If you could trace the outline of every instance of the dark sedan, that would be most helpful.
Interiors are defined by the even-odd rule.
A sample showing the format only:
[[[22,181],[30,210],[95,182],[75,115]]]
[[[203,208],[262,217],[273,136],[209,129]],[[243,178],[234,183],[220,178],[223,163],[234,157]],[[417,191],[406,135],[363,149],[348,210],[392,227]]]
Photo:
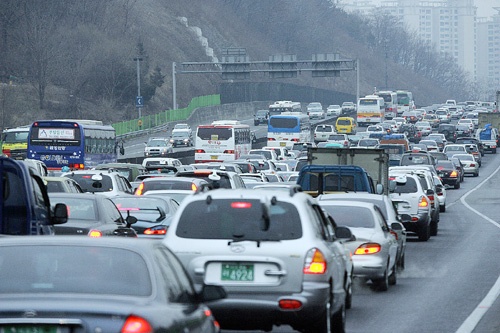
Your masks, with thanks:
[[[137,222],[136,222],[130,226],[137,232],[139,237],[158,238],[163,238],[167,231],[173,216],[178,209],[179,203],[175,200],[166,196],[158,197],[152,196],[134,196],[136,197],[122,196],[111,198],[125,219],[130,215],[137,219]]]
[[[218,325],[208,308],[202,302],[225,298],[223,287],[203,285],[201,291],[196,292],[189,277],[176,257],[165,245],[154,240],[115,238],[96,238],[62,236],[58,237],[21,237],[3,238],[0,247],[0,300],[1,332],[151,332],[193,332],[214,333],[219,331]]]
[[[454,162],[449,160],[438,160],[435,166],[438,176],[441,180],[444,185],[452,186],[456,189],[459,189],[462,179],[462,175],[460,170],[456,166]]]
[[[68,221],[64,224],[55,226],[55,231],[56,235],[85,235],[93,237],[110,236],[138,237],[136,233],[130,226],[136,220],[132,218],[128,219],[129,224],[124,219],[115,205],[108,197],[99,194],[81,193],[49,193],[49,197],[51,202],[63,203],[67,205],[68,211]]]

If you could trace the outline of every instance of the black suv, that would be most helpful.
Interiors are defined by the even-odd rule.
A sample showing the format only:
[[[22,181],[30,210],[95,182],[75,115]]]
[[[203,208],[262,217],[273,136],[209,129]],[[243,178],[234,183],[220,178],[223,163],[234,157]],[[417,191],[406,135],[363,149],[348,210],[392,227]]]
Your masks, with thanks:
[[[256,126],[260,124],[267,124],[269,116],[269,111],[267,110],[258,110],[254,116],[254,126]]]
[[[407,123],[400,126],[399,131],[399,133],[404,133],[409,141],[413,143],[417,143],[420,142],[421,136],[421,134],[415,126],[415,125],[411,123]]]
[[[452,124],[440,124],[438,128],[438,133],[444,134],[445,137],[448,142],[455,142],[457,138],[457,132],[456,125]]]

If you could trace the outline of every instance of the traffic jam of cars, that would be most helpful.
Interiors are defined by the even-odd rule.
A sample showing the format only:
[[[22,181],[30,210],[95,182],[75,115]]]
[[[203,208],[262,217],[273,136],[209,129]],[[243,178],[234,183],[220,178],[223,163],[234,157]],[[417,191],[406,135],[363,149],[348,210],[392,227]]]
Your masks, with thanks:
[[[358,284],[382,294],[397,285],[398,277],[407,267],[407,242],[414,241],[423,246],[433,237],[439,237],[440,217],[447,212],[447,191],[459,191],[463,183],[481,174],[481,168],[496,152],[496,146],[488,142],[489,155],[482,140],[493,131],[498,142],[498,129],[478,124],[471,128],[457,124],[459,119],[470,119],[464,107],[452,114],[444,105],[400,115],[363,128],[356,126],[356,111],[351,109],[353,102],[330,106],[324,111],[320,103],[310,103],[303,114],[322,123],[309,127],[309,140],[291,145],[269,141],[262,147],[254,147],[230,160],[186,163],[172,156],[176,147],[194,147],[197,155],[210,148],[198,145],[199,134],[187,124],[177,124],[170,137],[150,137],[146,144],[142,164],[124,163],[104,164],[88,170],[67,170],[44,176],[50,202],[65,203],[68,212],[67,221],[55,227],[55,237],[28,237],[2,240],[0,247],[0,313],[8,308],[14,321],[0,318],[0,332],[219,332],[223,330],[272,330],[278,326],[290,326],[294,331],[316,333],[344,333]],[[206,141],[221,141],[231,128],[240,140],[251,143],[248,128],[238,122],[220,120]],[[371,153],[379,155],[381,177],[367,166],[343,165],[330,156],[341,156],[344,150],[361,159]],[[251,121],[254,126],[273,121],[273,116],[261,109]],[[347,134],[336,122],[341,118],[351,118]],[[437,125],[430,122],[432,113],[436,115]]]

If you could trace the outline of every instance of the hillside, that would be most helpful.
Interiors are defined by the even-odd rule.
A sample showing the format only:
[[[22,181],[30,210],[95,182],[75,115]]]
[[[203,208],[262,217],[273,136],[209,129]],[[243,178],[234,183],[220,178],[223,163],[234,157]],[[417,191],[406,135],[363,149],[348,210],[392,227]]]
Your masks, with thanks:
[[[61,6],[73,7],[76,16],[66,22],[55,21],[52,39],[59,37],[68,43],[59,42],[51,51],[53,63],[48,68],[46,102],[43,106],[37,105],[39,86],[22,77],[28,70],[22,67],[16,56],[21,57],[23,49],[11,47],[13,51],[0,60],[0,74],[15,73],[20,79],[14,82],[14,87],[4,87],[1,97],[2,127],[24,124],[35,119],[64,117],[101,118],[108,123],[137,117],[134,102],[136,91],[136,63],[132,60],[138,52],[137,45],[141,44],[143,91],[151,94],[142,115],[152,114],[172,107],[172,62],[211,62],[215,56],[221,59],[222,49],[229,47],[244,47],[251,61],[267,61],[270,55],[285,54],[296,54],[298,60],[310,60],[315,53],[340,53],[343,58],[360,59],[360,94],[372,93],[374,87],[384,88],[387,67],[388,86],[392,89],[411,89],[418,104],[425,105],[441,102],[455,96],[438,82],[433,82],[396,64],[373,43],[373,35],[362,19],[337,9],[327,0],[189,0],[111,0],[105,3],[94,3],[102,7],[102,15],[82,18],[81,12],[90,8],[77,7],[81,3],[74,1],[61,2]],[[218,93],[222,79],[216,74],[178,74],[177,79],[177,103],[184,108],[194,96]],[[276,81],[337,91],[354,95],[356,91],[356,74],[353,70],[335,78],[312,78],[310,73],[302,73],[295,79],[275,79]],[[147,85],[156,68],[163,81],[156,86]],[[272,80],[261,74],[252,75],[250,81],[258,82]],[[78,62],[68,63],[71,57],[79,58]],[[75,27],[74,18],[82,21]],[[88,15],[95,15],[95,8]],[[18,3],[12,0],[14,7]]]

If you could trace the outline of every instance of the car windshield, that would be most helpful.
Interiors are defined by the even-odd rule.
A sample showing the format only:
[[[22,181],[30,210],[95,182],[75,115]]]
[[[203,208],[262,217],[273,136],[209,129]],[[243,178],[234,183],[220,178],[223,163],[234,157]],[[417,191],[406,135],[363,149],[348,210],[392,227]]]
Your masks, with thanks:
[[[262,240],[286,240],[297,239],[302,236],[302,228],[298,211],[293,204],[279,201],[269,206],[257,199],[228,199],[208,200],[191,201],[185,208],[179,220],[176,232],[177,236],[184,238],[207,239]]]
[[[167,142],[164,140],[153,140],[148,143],[149,148],[150,147],[163,147],[167,146]]]
[[[96,246],[66,246],[58,241],[51,245],[47,244],[40,246],[0,246],[0,294],[19,293],[33,294],[64,293],[107,295],[148,296],[152,294],[152,289],[150,273],[148,266],[141,255],[133,251],[122,248],[115,248]]]
[[[345,226],[353,228],[374,228],[374,221],[373,216],[371,212],[368,208],[364,207],[349,206],[331,205],[326,204],[321,206],[334,218],[338,226],[339,225]]]

